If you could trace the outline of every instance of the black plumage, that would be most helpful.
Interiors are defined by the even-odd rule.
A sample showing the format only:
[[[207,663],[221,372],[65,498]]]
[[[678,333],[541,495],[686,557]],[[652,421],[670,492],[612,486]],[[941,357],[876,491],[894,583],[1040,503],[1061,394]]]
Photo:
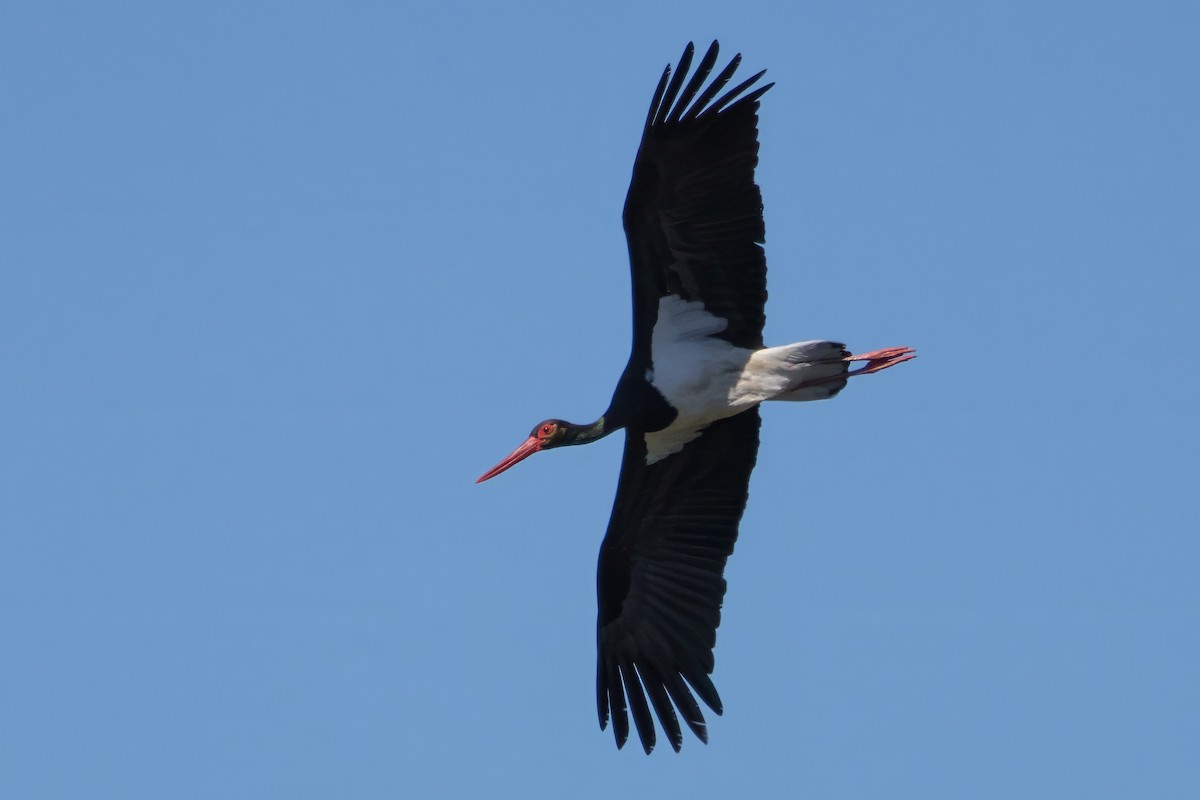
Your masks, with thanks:
[[[647,467],[645,433],[666,427],[660,402],[637,402],[632,413],[621,406],[622,399],[639,392],[651,362],[650,345],[660,297],[671,294],[703,302],[706,309],[729,323],[719,337],[745,348],[762,347],[766,278],[761,194],[753,179],[758,155],[757,100],[772,84],[746,92],[764,74],[760,72],[713,102],[738,67],[739,55],[701,92],[718,57],[718,43],[713,43],[680,93],[695,50],[689,43],[672,78],[669,66],[663,73],[648,112],[623,215],[630,256],[634,311],[634,336],[630,360],[605,419],[621,422],[627,433],[618,490],[598,564],[598,651],[597,700],[602,728],[611,720],[619,747],[628,739],[627,703],[646,752],[656,743],[646,695],[676,751],[683,739],[671,700],[699,739],[708,740],[703,716],[684,680],[715,713],[721,713],[721,701],[709,677],[725,584],[722,573],[735,542],[758,446],[758,408],[714,423],[679,454]]]
[[[674,749],[678,750],[683,742],[679,724],[667,700],[668,695],[683,714],[685,722],[701,740],[708,741],[704,717],[683,680],[719,715],[723,708],[710,676],[714,666],[713,650],[726,584],[722,573],[734,546],[758,446],[759,414],[757,408],[713,423],[679,455],[646,465],[644,434],[628,430],[620,480],[608,531],[601,547],[598,570],[597,699],[602,728],[611,720],[619,747],[627,740],[626,699],[644,748],[649,753],[655,743],[655,732],[641,691],[644,686]]]
[[[647,754],[656,744],[655,716],[676,751],[682,746],[682,721],[704,742],[708,737],[701,702],[720,715],[723,705],[710,677],[726,584],[722,573],[735,544],[759,445],[759,403],[769,399],[796,401],[825,399],[838,392],[850,376],[877,372],[915,357],[913,349],[899,346],[852,356],[836,341],[808,341],[772,348],[763,348],[764,307],[767,295],[762,199],[753,177],[758,158],[757,119],[759,99],[772,85],[755,86],[762,72],[725,91],[741,60],[737,55],[713,78],[719,47],[714,41],[689,78],[695,48],[689,43],[674,74],[668,66],[659,80],[646,119],[623,212],[631,265],[633,336],[630,358],[604,415],[585,426],[551,418],[536,424],[525,442],[478,480],[486,481],[540,450],[589,443],[623,428],[627,439],[610,522],[600,550],[597,575],[597,707],[602,729],[611,722],[618,748],[629,739],[630,717]]]

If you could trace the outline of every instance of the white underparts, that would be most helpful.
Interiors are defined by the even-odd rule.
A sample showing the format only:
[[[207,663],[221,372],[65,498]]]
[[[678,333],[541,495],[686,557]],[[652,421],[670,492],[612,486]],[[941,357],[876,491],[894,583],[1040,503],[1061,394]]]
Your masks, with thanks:
[[[710,423],[746,410],[766,400],[808,400],[829,398],[840,385],[837,378],[846,372],[842,346],[835,342],[813,341],[756,350],[737,347],[715,336],[726,329],[727,321],[708,312],[700,301],[686,301],[676,295],[661,297],[651,345],[653,367],[646,376],[678,414],[670,427],[646,435],[648,465],[681,451],[686,444],[699,436]]]

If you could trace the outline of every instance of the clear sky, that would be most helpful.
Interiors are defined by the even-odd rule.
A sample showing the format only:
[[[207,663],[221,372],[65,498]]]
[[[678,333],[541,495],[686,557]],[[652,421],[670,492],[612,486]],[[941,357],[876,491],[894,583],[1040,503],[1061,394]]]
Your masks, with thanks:
[[[1107,798],[1200,796],[1200,630],[1195,343],[1200,257],[1200,7],[1193,3],[1009,3],[999,3],[143,3],[4,4],[0,26],[0,797],[15,798],[522,797]],[[644,113],[660,71],[688,42],[714,39],[777,82],[762,105],[760,182],[766,205],[770,342],[836,337],[859,349],[911,344],[919,360],[851,385],[836,401],[764,408],[763,446],[729,579],[714,676],[727,712],[710,720],[712,744],[617,752],[594,711],[594,565],[617,477],[621,438],[541,456],[481,487],[472,482],[550,415],[585,423],[603,411],[630,345],[627,262],[619,214]]]

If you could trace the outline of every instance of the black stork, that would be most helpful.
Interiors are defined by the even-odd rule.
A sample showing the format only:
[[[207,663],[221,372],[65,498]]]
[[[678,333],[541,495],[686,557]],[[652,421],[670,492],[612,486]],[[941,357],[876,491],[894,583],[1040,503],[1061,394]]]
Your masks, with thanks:
[[[626,433],[622,465],[613,509],[598,561],[597,698],[600,728],[612,721],[618,749],[628,740],[630,713],[647,755],[657,742],[650,707],[677,752],[683,739],[675,708],[698,739],[707,742],[707,726],[693,692],[719,716],[723,706],[711,679],[715,641],[726,584],[722,573],[736,540],[759,444],[759,404],[766,400],[803,401],[833,398],[852,376],[877,372],[915,357],[913,349],[899,346],[853,356],[837,341],[807,341],[768,349],[762,339],[766,298],[763,205],[756,181],[758,101],[773,84],[752,88],[764,70],[717,98],[741,62],[739,54],[705,87],[719,53],[715,40],[685,85],[695,48],[689,43],[672,78],[670,65],[664,71],[650,103],[622,216],[632,265],[633,348],[606,412],[592,424],[576,424],[553,418],[539,423],[517,449],[476,481],[486,481],[540,450],[589,443],[622,428]]]

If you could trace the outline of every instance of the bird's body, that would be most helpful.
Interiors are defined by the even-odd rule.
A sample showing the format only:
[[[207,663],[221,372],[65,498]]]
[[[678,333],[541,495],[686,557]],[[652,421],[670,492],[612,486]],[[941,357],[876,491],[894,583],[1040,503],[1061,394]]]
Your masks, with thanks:
[[[844,385],[846,352],[838,342],[810,341],[777,347],[743,348],[714,337],[724,329],[725,321],[707,312],[700,301],[684,301],[674,294],[662,297],[652,339],[653,368],[647,372],[646,379],[677,413],[675,420],[663,430],[647,432],[648,464],[678,452],[711,422],[738,414],[768,400],[808,400],[829,398]]]
[[[647,117],[623,216],[629,246],[633,292],[633,341],[630,357],[607,410],[595,423],[579,425],[551,419],[538,424],[521,446],[478,480],[492,478],[538,450],[590,442],[623,428],[627,435],[615,503],[598,561],[597,702],[602,728],[611,720],[619,747],[628,738],[630,714],[647,754],[656,743],[651,707],[677,751],[683,741],[676,708],[696,735],[707,742],[706,724],[692,691],[719,715],[722,704],[709,677],[725,584],[722,571],[736,539],[758,446],[759,404],[768,400],[805,401],[836,396],[850,376],[878,371],[914,357],[910,348],[890,348],[854,357],[837,341],[807,341],[768,349],[762,339],[766,293],[762,199],[756,184],[758,99],[772,84],[750,90],[762,72],[714,100],[740,63],[739,55],[705,87],[719,50],[714,42],[684,87],[694,50],[689,44],[669,85],[670,68],[663,72]]]

